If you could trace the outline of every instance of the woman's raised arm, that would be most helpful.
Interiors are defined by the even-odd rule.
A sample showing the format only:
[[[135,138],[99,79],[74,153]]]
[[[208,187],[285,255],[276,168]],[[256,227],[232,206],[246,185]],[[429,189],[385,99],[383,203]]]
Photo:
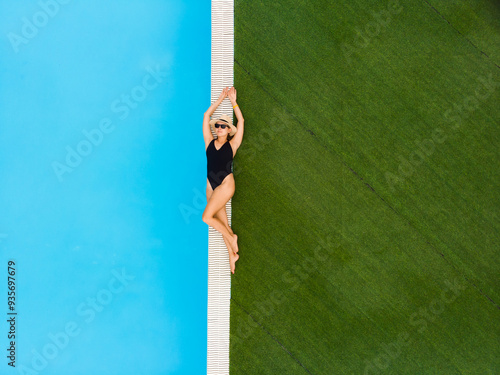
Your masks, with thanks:
[[[203,137],[205,140],[205,149],[214,137],[210,128],[210,118],[217,108],[222,102],[227,95],[228,87],[224,87],[219,97],[216,102],[212,103],[212,104],[203,115]]]
[[[238,149],[242,142],[244,130],[244,119],[240,108],[236,101],[237,94],[235,88],[231,87],[228,92],[228,96],[231,102],[233,109],[238,120],[237,127],[237,131],[233,138],[230,141],[232,146],[235,151]]]
[[[229,89],[228,87],[225,87],[222,91],[217,101],[212,104],[207,110],[205,113],[205,116],[207,116],[210,118],[219,105],[221,104],[225,97],[226,98],[227,97]]]
[[[210,142],[213,138],[209,123],[210,122],[210,118],[211,116],[227,95],[228,90],[228,86],[222,90],[222,92],[217,101],[213,103],[212,104],[204,114],[203,123],[203,134],[205,142],[205,147],[207,147]]]

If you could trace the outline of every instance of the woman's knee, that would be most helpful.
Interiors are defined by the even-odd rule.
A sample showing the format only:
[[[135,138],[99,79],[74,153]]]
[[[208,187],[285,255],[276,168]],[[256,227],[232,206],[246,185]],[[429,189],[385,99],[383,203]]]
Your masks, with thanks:
[[[202,219],[205,223],[209,224],[209,223],[214,216],[212,213],[212,215],[208,212],[207,207],[208,209],[208,204],[207,206],[202,214]]]
[[[214,218],[209,215],[205,213],[203,213],[202,218],[203,222],[207,223],[205,224],[210,224],[212,219]]]

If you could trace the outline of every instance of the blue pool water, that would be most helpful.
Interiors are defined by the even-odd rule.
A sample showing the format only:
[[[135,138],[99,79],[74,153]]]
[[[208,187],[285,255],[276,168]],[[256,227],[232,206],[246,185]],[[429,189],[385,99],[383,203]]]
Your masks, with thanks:
[[[10,341],[15,341],[15,368],[8,365],[9,359],[1,355],[1,374],[99,375],[126,374],[206,374],[207,226],[201,221],[204,199],[206,162],[201,127],[203,113],[210,105],[210,2],[165,0],[64,1],[60,0],[22,1],[0,1],[0,57],[0,278],[3,282],[0,303],[0,349],[9,355]],[[15,261],[15,325],[8,324],[7,277],[9,260]],[[8,331],[15,332],[15,339],[7,339]]]

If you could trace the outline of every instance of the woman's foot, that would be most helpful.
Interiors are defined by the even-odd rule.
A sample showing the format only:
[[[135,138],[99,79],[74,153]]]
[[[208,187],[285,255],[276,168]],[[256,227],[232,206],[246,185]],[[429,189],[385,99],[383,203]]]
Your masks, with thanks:
[[[234,254],[237,254],[238,252],[238,246],[237,242],[238,236],[235,234],[233,234],[233,239],[230,245],[232,249]]]
[[[229,258],[230,263],[231,273],[234,274],[235,270],[235,262],[238,260],[239,256],[240,255],[237,254],[230,256],[230,260]]]
[[[231,254],[235,255],[236,253],[233,248],[230,241],[224,237],[223,236],[224,244],[225,242],[227,248],[230,253]]]

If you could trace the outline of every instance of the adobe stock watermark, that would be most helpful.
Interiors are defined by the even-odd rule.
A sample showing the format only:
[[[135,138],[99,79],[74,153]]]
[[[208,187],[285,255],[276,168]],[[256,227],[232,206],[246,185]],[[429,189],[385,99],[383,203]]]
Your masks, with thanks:
[[[465,96],[461,103],[455,103],[452,108],[447,109],[443,115],[446,122],[453,125],[444,128],[436,127],[432,132],[428,138],[421,140],[417,139],[414,141],[415,149],[406,157],[399,155],[398,158],[400,162],[397,169],[394,173],[389,171],[385,172],[386,181],[391,191],[396,191],[396,185],[403,186],[405,180],[413,175],[419,166],[423,164],[436,150],[436,146],[445,142],[451,134],[460,128],[464,120],[479,108],[480,104],[486,101],[500,85],[500,82],[495,82],[493,78],[493,73],[486,77],[477,77],[478,84],[472,95]]]
[[[364,28],[354,28],[356,36],[352,41],[352,43],[342,43],[341,48],[345,57],[349,64],[352,62],[352,56],[356,54],[360,55],[363,49],[369,46],[372,40],[380,35],[381,32],[385,32],[393,19],[393,17],[397,15],[403,11],[403,6],[399,4],[399,0],[389,0],[386,6],[386,9],[382,9],[377,12],[371,12],[372,19],[365,24]]]
[[[82,331],[88,325],[93,322],[97,315],[100,313],[112,302],[116,295],[120,294],[131,281],[135,279],[135,276],[127,274],[124,268],[120,272],[116,270],[112,270],[113,277],[107,282],[107,287],[100,289],[93,297],[88,297],[76,307],[75,312],[77,316],[84,320],[83,322],[69,321],[57,333],[49,332],[47,336],[47,342],[41,349],[31,349],[32,356],[31,365],[26,366],[21,364],[17,369],[20,375],[37,375],[48,367],[50,363],[54,361]]]
[[[34,13],[31,17],[22,17],[21,20],[22,23],[20,33],[11,32],[7,33],[7,37],[15,53],[18,53],[21,45],[25,45],[29,43],[29,41],[36,37],[41,29],[47,26],[50,20],[58,14],[62,5],[68,4],[71,0],[41,0],[37,2],[40,9]]]
[[[327,236],[326,240],[319,239],[318,244],[314,249],[311,256],[306,256],[302,262],[293,266],[293,271],[286,271],[282,276],[282,280],[285,284],[289,284],[289,289],[293,293],[299,288],[302,283],[310,277],[310,274],[326,263],[335,252],[340,245],[338,242],[333,242],[331,236]],[[234,350],[234,347],[240,344],[244,344],[244,340],[248,338],[259,325],[255,320],[263,321],[263,319],[270,317],[280,305],[289,300],[289,296],[284,295],[282,288],[271,291],[265,299],[260,301],[254,301],[255,311],[256,312],[254,316],[247,315],[244,319],[239,321],[236,328],[230,337],[230,350]]]
[[[446,306],[454,302],[467,287],[467,284],[456,279],[453,282],[445,279],[444,283],[446,287],[442,290],[439,296],[434,299],[427,305],[421,308],[409,316],[408,321],[408,325],[416,328],[411,332],[404,331],[399,334],[395,340],[387,344],[382,342],[379,350],[379,354],[374,358],[370,360],[365,360],[364,375],[373,375],[380,374],[390,366],[403,352],[404,348],[412,344],[414,341],[415,331],[422,335],[436,320],[437,316],[441,315],[446,310]]]
[[[259,152],[263,151],[275,138],[280,133],[286,129],[286,123],[292,118],[283,108],[273,108],[273,114],[269,116],[267,122],[273,126],[266,127],[254,137],[248,136],[248,132],[245,133],[242,143],[236,154],[237,155],[247,161],[253,160]],[[204,193],[196,188],[192,188],[193,196],[190,204],[181,203],[177,206],[186,224],[190,224],[192,215],[197,216],[204,211],[206,203],[206,192]],[[233,173],[234,177],[238,176],[246,167],[233,162]],[[213,176],[215,179],[219,176]],[[206,177],[203,179],[206,181]]]
[[[73,172],[82,162],[87,157],[92,153],[94,149],[102,143],[105,137],[114,131],[116,127],[115,124],[116,121],[109,117],[104,117],[99,122],[97,126],[88,131],[84,129],[82,130],[83,138],[73,147],[69,145],[66,146],[66,155],[63,162],[57,161],[53,161],[51,165],[54,172],[60,182],[63,182],[63,178],[65,174]],[[146,69],[148,73],[143,77],[141,83],[135,86],[127,93],[125,93],[111,102],[109,110],[121,120],[125,120],[133,110],[137,108],[140,103],[144,101],[152,90],[156,89],[163,80],[167,77],[167,73],[161,70],[158,64],[154,69],[149,66]]]

